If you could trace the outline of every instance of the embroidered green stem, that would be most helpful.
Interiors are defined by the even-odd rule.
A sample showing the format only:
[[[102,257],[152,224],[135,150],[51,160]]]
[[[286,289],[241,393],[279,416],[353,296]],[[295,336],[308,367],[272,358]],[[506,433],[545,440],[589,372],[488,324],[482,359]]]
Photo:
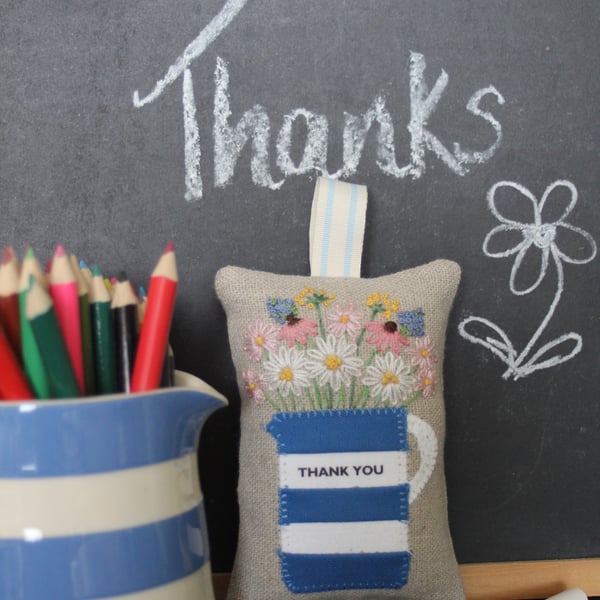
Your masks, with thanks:
[[[351,384],[349,401],[348,408],[352,408],[354,404],[355,395],[356,387],[356,378],[353,378]]]
[[[323,339],[326,339],[326,332],[324,324],[323,319],[320,303],[315,303],[315,307],[317,314],[319,330],[321,335]]]
[[[278,392],[278,398],[283,411],[288,411],[290,410],[284,398],[281,393],[282,392]]]
[[[418,391],[402,405],[406,408],[410,406],[414,401],[422,397],[423,393],[422,391]]]
[[[318,405],[321,410],[324,408],[322,398],[321,391],[316,381],[317,380],[313,380],[313,385],[315,393],[316,400]]]
[[[281,407],[276,404],[269,396],[266,392],[264,392],[264,396],[267,401],[272,408],[278,412],[281,412]]]
[[[361,408],[366,408],[369,398],[369,391],[367,387],[364,387],[361,394],[360,398],[361,402],[360,401]]]

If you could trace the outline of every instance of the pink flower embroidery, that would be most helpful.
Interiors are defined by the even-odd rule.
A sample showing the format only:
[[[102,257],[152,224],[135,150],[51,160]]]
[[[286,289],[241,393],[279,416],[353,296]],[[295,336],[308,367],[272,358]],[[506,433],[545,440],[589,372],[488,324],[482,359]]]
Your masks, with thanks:
[[[266,385],[260,374],[257,374],[251,371],[244,371],[243,374],[244,387],[249,397],[254,400],[256,404],[260,404],[265,400],[264,389]]]
[[[286,324],[279,330],[279,339],[287,342],[289,348],[293,347],[297,343],[302,345],[306,345],[308,340],[308,336],[314,337],[317,336],[317,323],[311,319],[300,318],[291,314],[286,317]]]
[[[418,366],[422,369],[432,369],[437,360],[434,350],[434,344],[428,335],[421,338],[415,338],[415,346],[407,350],[407,354],[409,354],[411,358],[411,364],[414,366]]]
[[[244,337],[244,349],[249,355],[251,359],[257,362],[262,359],[264,349],[270,352],[276,349],[278,329],[274,324],[268,322],[258,321],[252,325],[249,325],[247,332]]]
[[[366,329],[370,332],[367,336],[366,341],[377,346],[378,352],[385,352],[388,348],[398,355],[401,353],[401,346],[409,346],[409,340],[398,331],[398,327],[395,322],[389,321],[382,323],[373,321],[366,324]]]
[[[361,329],[363,316],[361,312],[357,311],[352,303],[339,304],[334,307],[327,316],[328,323],[327,328],[327,333],[332,333],[336,338],[340,338],[347,333],[351,340],[355,341]]]
[[[434,375],[432,370],[428,368],[424,368],[419,371],[417,375],[417,384],[416,391],[421,391],[423,398],[430,398],[434,396],[436,391],[436,383]]]

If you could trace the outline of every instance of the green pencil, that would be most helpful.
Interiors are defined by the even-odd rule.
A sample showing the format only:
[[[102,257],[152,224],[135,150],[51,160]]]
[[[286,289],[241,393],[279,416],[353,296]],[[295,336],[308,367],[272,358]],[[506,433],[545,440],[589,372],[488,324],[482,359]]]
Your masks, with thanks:
[[[26,316],[26,299],[28,290],[30,286],[30,277],[32,276],[40,283],[44,282],[44,277],[32,247],[29,247],[26,251],[22,264],[19,285],[19,299],[21,334],[21,345],[24,370],[29,383],[36,397],[40,399],[51,398],[50,384],[39,348],[30,324]]]
[[[40,351],[48,377],[52,396],[58,398],[68,398],[80,396],[79,387],[73,369],[71,365],[67,348],[61,334],[57,319],[54,312],[52,300],[48,293],[35,278],[31,276],[29,289],[26,296],[26,315],[32,329]]]
[[[92,345],[94,350],[96,390],[100,395],[117,392],[116,366],[113,324],[111,310],[111,299],[98,266],[94,265],[92,271],[92,283],[89,290],[89,299],[91,316],[92,338]]]

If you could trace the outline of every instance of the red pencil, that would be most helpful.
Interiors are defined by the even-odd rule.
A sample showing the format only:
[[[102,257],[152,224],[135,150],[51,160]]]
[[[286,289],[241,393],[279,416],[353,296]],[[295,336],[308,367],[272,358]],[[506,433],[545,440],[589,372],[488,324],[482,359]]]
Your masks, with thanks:
[[[0,398],[8,400],[24,400],[33,398],[34,396],[29,386],[12,349],[2,329],[0,329],[0,365],[2,365],[2,376],[0,376]]]
[[[170,242],[163,253],[151,276],[148,293],[148,301],[135,359],[131,383],[131,392],[154,390],[159,387],[168,341],[175,301],[178,280],[175,255],[173,242]]]
[[[80,318],[78,288],[76,278],[71,267],[70,260],[62,245],[58,245],[53,256],[49,272],[50,282],[49,290],[54,304],[54,308],[62,336],[66,345],[73,370],[82,396],[85,392],[84,365],[83,360]]]
[[[4,249],[0,266],[0,324],[4,329],[7,340],[11,344],[17,360],[21,361],[21,341],[20,324],[19,301],[19,282],[20,272],[18,261],[12,246],[6,246]]]

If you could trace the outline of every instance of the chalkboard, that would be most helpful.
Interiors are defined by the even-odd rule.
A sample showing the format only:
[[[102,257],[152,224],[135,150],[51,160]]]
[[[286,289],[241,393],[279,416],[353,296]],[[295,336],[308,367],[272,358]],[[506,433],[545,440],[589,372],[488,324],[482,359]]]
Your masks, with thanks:
[[[216,270],[228,264],[283,273],[308,274],[308,227],[315,177],[324,174],[369,186],[363,276],[379,276],[442,257],[458,261],[464,273],[449,326],[445,368],[448,435],[446,451],[451,529],[460,562],[476,562],[600,556],[599,393],[600,310],[598,160],[600,148],[599,2],[587,1],[329,0],[178,0],[82,1],[3,0],[0,12],[0,241],[22,250],[29,241],[40,257],[49,258],[56,242],[110,274],[125,269],[133,282],[144,283],[168,240],[175,241],[181,280],[172,335],[177,367],[200,376],[231,399],[231,407],[212,417],[201,438],[200,463],[216,572],[231,569],[237,532],[236,490],[239,401],[227,339],[225,317],[212,288]]]

